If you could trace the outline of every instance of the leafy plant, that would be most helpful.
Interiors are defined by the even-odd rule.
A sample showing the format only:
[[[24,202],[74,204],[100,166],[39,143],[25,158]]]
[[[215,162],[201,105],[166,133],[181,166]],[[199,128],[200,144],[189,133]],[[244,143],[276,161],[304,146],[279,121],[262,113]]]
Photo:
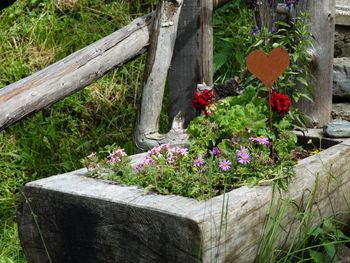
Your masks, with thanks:
[[[340,245],[350,245],[350,237],[344,234],[340,229],[345,227],[342,222],[337,221],[336,215],[334,215],[316,220],[317,205],[314,201],[318,185],[317,180],[314,188],[310,193],[306,205],[298,204],[295,201],[287,199],[279,199],[278,193],[275,193],[270,206],[269,214],[261,240],[259,249],[257,262],[265,263],[266,262],[282,263],[299,262],[312,262],[316,263],[331,262],[337,262],[336,252]],[[276,241],[285,240],[285,247],[276,247]],[[313,224],[314,221],[319,221],[319,223]],[[292,217],[287,215],[295,215]]]

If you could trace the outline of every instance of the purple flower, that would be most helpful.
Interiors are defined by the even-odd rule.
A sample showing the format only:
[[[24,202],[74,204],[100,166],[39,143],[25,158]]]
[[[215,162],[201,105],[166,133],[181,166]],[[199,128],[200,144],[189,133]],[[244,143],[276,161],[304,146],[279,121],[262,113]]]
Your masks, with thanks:
[[[265,136],[261,136],[257,137],[250,137],[249,140],[250,142],[254,142],[255,141],[259,143],[261,145],[270,145],[271,143],[267,137]]]
[[[248,149],[247,148],[243,146],[244,147],[240,146],[240,150],[237,150],[237,156],[239,156],[243,154],[247,154],[248,153]]]
[[[298,0],[286,0],[286,4],[288,8],[292,8],[293,7],[297,4],[298,4]]]
[[[152,148],[148,153],[149,156],[154,155],[160,156],[162,153],[162,152],[166,151],[165,152],[169,150],[170,149],[170,145],[168,144],[163,144],[159,146],[157,146]]]
[[[221,155],[221,151],[219,147],[214,147],[213,149],[213,153],[215,157],[219,157]]]
[[[134,172],[138,173],[138,172],[142,171],[144,167],[144,163],[141,163],[137,164],[137,165],[133,167]]]
[[[226,171],[230,169],[231,168],[231,164],[233,164],[228,160],[224,159],[219,163],[219,167],[222,171]]]
[[[247,148],[242,146],[241,145],[240,150],[237,150],[237,154],[238,160],[239,163],[244,164],[248,163],[250,160],[250,156]]]
[[[142,165],[149,165],[154,163],[154,161],[151,157],[147,156],[146,157],[142,163]]]
[[[188,149],[187,148],[183,148],[177,147],[176,150],[176,152],[180,154],[182,156],[187,156],[188,154]]]
[[[258,26],[254,26],[251,32],[252,35],[254,35],[258,34],[259,30]]]
[[[242,164],[246,164],[250,162],[250,155],[247,153],[243,153],[239,155],[238,162]]]
[[[259,136],[261,137],[257,137],[256,140],[260,145],[269,145],[270,143],[269,139],[268,138],[264,136]]]
[[[207,167],[205,164],[204,166],[202,166],[200,171],[198,171],[202,174],[206,171]]]
[[[205,161],[200,157],[197,158],[193,160],[193,165],[198,167],[202,167],[202,165],[203,165]]]
[[[277,30],[277,28],[274,24],[274,27],[273,25],[271,29],[269,29],[270,34],[271,33],[275,33]]]

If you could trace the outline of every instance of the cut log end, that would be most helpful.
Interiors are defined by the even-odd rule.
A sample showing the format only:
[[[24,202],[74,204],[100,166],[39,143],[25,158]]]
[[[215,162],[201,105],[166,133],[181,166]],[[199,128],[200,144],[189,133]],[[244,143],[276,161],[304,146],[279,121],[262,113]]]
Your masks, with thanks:
[[[214,84],[214,86],[213,88],[216,95],[218,99],[221,99],[230,96],[236,96],[241,95],[244,91],[245,90],[243,86],[240,85],[236,80],[232,79],[230,79],[221,84]]]

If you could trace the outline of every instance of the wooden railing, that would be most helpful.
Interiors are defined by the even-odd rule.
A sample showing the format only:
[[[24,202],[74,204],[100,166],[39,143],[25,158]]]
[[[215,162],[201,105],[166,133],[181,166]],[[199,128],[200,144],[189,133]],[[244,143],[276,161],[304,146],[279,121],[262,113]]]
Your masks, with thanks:
[[[114,68],[122,65],[144,53],[147,49],[151,33],[150,29],[153,22],[154,12],[143,17],[137,18],[125,27],[102,39],[29,76],[1,89],[0,90],[0,131],[21,119],[50,105],[86,87],[100,78]],[[213,0],[214,9],[230,1],[228,0]]]

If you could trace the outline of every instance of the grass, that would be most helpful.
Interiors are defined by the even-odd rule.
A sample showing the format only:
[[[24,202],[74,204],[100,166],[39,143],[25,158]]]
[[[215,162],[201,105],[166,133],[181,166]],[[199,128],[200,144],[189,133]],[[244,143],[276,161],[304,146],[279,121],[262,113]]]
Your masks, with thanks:
[[[313,189],[305,190],[304,195],[305,193],[307,197],[305,205],[302,200],[298,204],[293,200],[281,198],[276,188],[271,203],[268,217],[266,221],[263,235],[261,239],[260,244],[257,261],[259,263],[267,263],[313,262],[315,263],[334,262],[338,262],[337,253],[339,246],[344,245],[350,246],[350,236],[343,233],[340,229],[346,229],[348,227],[343,223],[337,220],[337,216],[336,211],[332,211],[332,215],[325,217],[321,215],[321,212],[315,199],[317,192],[320,188],[318,181],[317,177]],[[275,245],[278,243],[283,243],[282,248]],[[328,180],[336,180],[334,177],[330,176]]]

